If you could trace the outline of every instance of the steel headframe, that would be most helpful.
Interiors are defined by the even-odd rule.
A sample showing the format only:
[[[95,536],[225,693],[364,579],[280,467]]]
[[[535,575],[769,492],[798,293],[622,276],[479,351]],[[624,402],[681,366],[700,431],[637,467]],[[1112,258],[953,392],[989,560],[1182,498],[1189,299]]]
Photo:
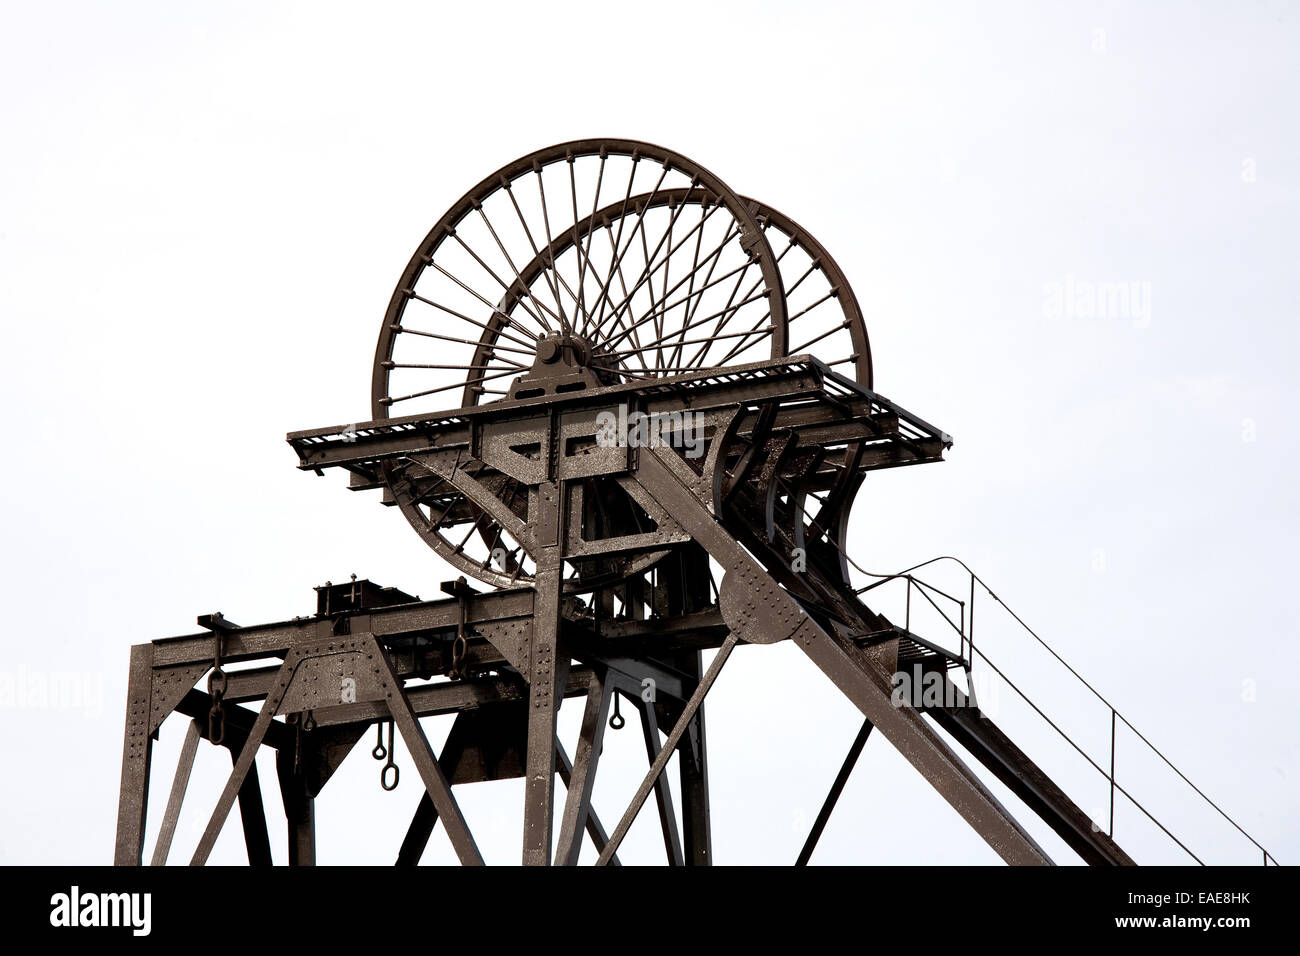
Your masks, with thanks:
[[[199,618],[204,631],[132,648],[116,852],[118,865],[142,862],[152,746],[162,722],[173,713],[191,719],[151,861],[165,864],[200,737],[229,750],[234,767],[190,862],[203,864],[237,801],[250,864],[272,861],[254,756],[271,747],[287,818],[289,863],[315,861],[314,801],[346,756],[373,727],[385,786],[397,783],[391,748],[399,731],[425,790],[395,861],[416,864],[440,819],[462,864],[483,860],[459,807],[456,788],[477,781],[524,778],[522,862],[575,864],[588,836],[600,864],[611,864],[643,804],[654,794],[669,863],[712,863],[704,700],[736,646],[792,642],[862,712],[865,722],[798,862],[806,863],[847,775],[873,728],[885,737],[1006,862],[1050,864],[1047,854],[937,731],[941,727],[1090,863],[1131,864],[1129,857],[996,727],[948,676],[963,659],[866,607],[848,581],[847,526],[853,498],[868,471],[943,460],[950,436],[870,389],[870,359],[856,302],[833,261],[796,225],[692,165],[687,183],[668,200],[648,197],[579,219],[536,254],[481,322],[462,409],[389,418],[389,376],[403,309],[390,308],[377,360],[375,398],[384,415],[369,422],[292,433],[287,437],[303,470],[343,469],[353,489],[379,491],[439,553],[493,590],[477,591],[464,576],[443,586],[448,596],[430,602],[362,579],[318,588],[316,613],[287,622],[240,627],[216,614]],[[691,204],[701,223],[720,208],[731,218],[726,236],[760,272],[768,310],[753,327],[781,344],[760,360],[680,367],[664,362],[633,375],[617,349],[634,320],[618,315],[612,331],[593,318],[578,276],[571,320],[523,335],[524,309],[544,321],[538,288],[554,292],[555,309],[564,310],[557,258],[580,249],[602,228],[614,239],[622,214],[679,216]],[[847,328],[853,379],[812,354],[791,354],[786,291],[800,284],[764,237],[775,228],[830,281],[829,300]],[[478,186],[421,248],[393,300],[404,308],[444,239],[488,199],[554,164],[619,155],[680,171],[683,158],[644,144],[584,141],[526,157]],[[623,724],[622,703],[640,720],[649,768],[630,802],[607,830],[591,804],[605,726]],[[900,663],[919,667],[945,685],[944,706],[896,700],[890,692]],[[500,399],[485,399],[483,366],[510,334],[526,344]],[[581,730],[571,757],[556,737],[556,712],[567,698],[582,698]],[[429,745],[420,718],[455,715],[440,755]],[[696,239],[690,289],[716,283]],[[668,278],[644,322],[662,331]],[[558,834],[552,834],[557,773],[566,789]],[[678,755],[680,813],[664,771]],[[477,537],[487,558],[471,560],[464,545]],[[679,356],[685,334],[660,345]],[[609,276],[622,267],[620,234]],[[682,329],[697,321],[685,303]]]

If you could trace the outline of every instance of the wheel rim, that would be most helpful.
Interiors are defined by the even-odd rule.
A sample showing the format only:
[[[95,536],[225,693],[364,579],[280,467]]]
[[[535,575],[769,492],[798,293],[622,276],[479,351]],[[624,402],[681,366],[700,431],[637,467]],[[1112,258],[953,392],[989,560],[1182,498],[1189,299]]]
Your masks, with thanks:
[[[787,354],[811,353],[837,372],[849,376],[867,388],[873,388],[873,366],[866,324],[857,297],[839,265],[819,241],[792,219],[772,207],[754,200],[747,200],[777,259],[781,271],[786,302]]]

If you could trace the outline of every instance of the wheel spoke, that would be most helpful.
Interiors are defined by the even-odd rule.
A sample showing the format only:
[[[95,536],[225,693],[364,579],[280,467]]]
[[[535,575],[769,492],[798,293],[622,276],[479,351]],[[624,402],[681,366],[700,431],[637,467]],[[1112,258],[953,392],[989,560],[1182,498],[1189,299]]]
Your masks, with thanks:
[[[752,342],[746,342],[743,340],[735,345],[722,359],[718,364],[724,364],[741,351],[756,343],[762,338],[772,334],[772,330],[770,327],[761,329],[757,323],[755,327],[748,331],[745,335],[752,335],[757,334],[759,338]]]
[[[409,289],[406,293],[409,298],[437,309],[485,330],[493,331],[489,325],[423,296]],[[493,315],[499,318],[506,324],[517,330],[522,335],[532,335],[532,333],[520,326],[509,316],[494,309]],[[497,330],[497,334],[530,348],[535,353],[536,335],[530,342],[501,331]],[[399,325],[395,327],[399,332],[413,332],[417,331]]]
[[[558,280],[563,284],[563,278],[556,268],[553,251],[554,241],[550,224],[550,219],[541,167],[534,163],[534,173],[536,177],[543,215],[550,268]],[[563,318],[563,309],[561,312],[562,330],[567,333],[572,330],[572,324]],[[570,288],[569,294],[574,297],[576,309],[578,300]],[[578,314],[575,313],[575,321]]]
[[[503,189],[507,195],[532,250],[534,258],[540,257],[540,250],[535,240],[532,232],[515,196],[510,183],[506,181],[503,185]],[[563,314],[563,307],[557,286],[552,275],[548,272],[542,270],[543,275],[555,298],[557,310],[554,314],[558,317]]]
[[[653,252],[646,255],[647,262],[631,291],[631,295],[635,294],[642,285],[650,281],[659,269],[667,265],[673,251],[671,248],[660,263],[651,268],[650,262],[653,256],[657,256],[665,241],[669,236],[676,220],[680,215],[686,204],[682,203],[671,213],[668,225],[664,233],[656,244]],[[630,296],[624,299],[613,311],[618,314],[630,302]],[[695,189],[696,181],[692,179],[691,188]],[[687,236],[681,241],[686,241]]]
[[[704,293],[722,283],[735,274],[745,271],[748,266],[738,266],[729,272],[703,285],[690,296],[678,300],[668,305],[663,305],[661,300],[656,301],[653,305],[651,310],[639,318],[636,323],[638,327],[653,314],[664,315],[684,304],[689,302],[692,297],[700,299]],[[661,335],[653,341],[666,344],[669,339],[680,335],[692,328],[698,323],[684,323],[681,328],[665,336]]]
[[[626,282],[623,274],[621,262],[616,263],[620,284],[626,294],[627,289]],[[637,356],[643,367],[648,371],[648,367],[640,351],[638,351]],[[640,346],[639,336],[633,333],[633,341],[635,345]],[[611,246],[614,247],[614,242],[611,230],[607,230],[607,234],[610,238]]]
[[[550,311],[541,301],[532,296],[530,290],[523,280],[518,268],[481,206],[476,211],[514,275],[520,288],[520,304],[524,305],[522,299],[526,297],[531,298],[537,303],[539,309]],[[553,327],[541,316],[528,310],[548,331],[554,331]],[[508,292],[512,288],[499,278],[492,272],[493,277]],[[560,319],[558,314],[551,312],[552,317],[559,323]]]
[[[726,339],[751,335],[750,331],[732,332],[706,338],[689,339],[678,341],[677,346],[707,343],[719,339]],[[662,343],[655,342],[641,348],[634,348],[610,353],[618,356],[630,355],[661,347]]]
[[[617,253],[616,262],[621,263],[623,258],[635,239],[638,232],[644,231],[644,213],[652,207],[664,180],[668,173],[668,166],[665,165],[660,177],[643,205],[636,209],[637,222],[628,238],[627,244]],[[597,302],[592,306],[599,305],[601,310],[596,323],[598,329],[603,322],[605,314],[604,310],[605,304],[613,304],[608,298],[609,282],[612,277],[612,270],[610,276],[602,288]]]
[[[505,292],[510,293],[511,285],[501,278],[457,233],[451,236]],[[523,299],[526,294],[525,289],[519,300],[520,304],[531,317],[541,326],[549,330],[553,329],[544,318],[530,308],[524,303]],[[476,293],[474,295],[484,301],[488,301]],[[468,288],[457,280],[453,279],[464,288]],[[507,262],[510,259],[507,253]]]
[[[656,307],[660,304],[661,300],[652,299],[650,307],[646,312],[641,314],[630,326],[624,326],[620,323],[623,333],[616,338],[610,340],[611,343],[616,343],[624,338],[629,333],[634,333],[636,329],[648,322],[653,320],[659,311],[667,311],[665,310],[657,310]],[[730,235],[712,251],[710,258],[714,256],[718,256],[734,236]],[[669,292],[675,291],[687,280],[684,276]],[[703,292],[708,291],[703,287],[695,292],[698,299]],[[743,271],[747,269],[750,263],[743,267],[737,267],[737,269]],[[717,280],[713,285],[725,280],[726,276]],[[673,304],[673,308],[682,303],[678,302]],[[728,273],[728,275],[734,274],[734,269],[732,273]],[[660,336],[659,341],[662,341],[662,336]]]
[[[730,295],[724,317],[720,320],[713,330],[712,335],[717,336],[728,325],[731,319],[745,303],[762,282],[761,276],[755,283],[738,306],[734,309],[730,306],[744,281],[744,275],[752,263],[747,263],[745,268],[737,278],[737,282]],[[711,343],[705,345],[699,358],[700,362],[711,348]],[[770,319],[770,306],[769,312],[758,320],[759,323]],[[703,321],[707,321],[711,317],[706,316]]]
[[[700,257],[704,233],[702,227],[697,234],[691,269],[688,275],[690,279],[685,303],[689,303],[694,296],[696,275],[701,268]],[[689,313],[689,305],[684,305],[683,310],[683,326],[678,335],[679,340],[684,337],[686,331],[684,327]],[[678,342],[671,357],[667,360],[667,364],[677,361],[680,355],[682,345]],[[705,210],[701,209],[702,217],[701,222],[702,224]]]
[[[420,369],[447,370],[491,370],[498,369],[499,365],[468,365],[413,363],[406,363],[390,362],[388,367],[395,368]],[[516,369],[523,370],[528,367],[516,362],[503,358],[499,361],[508,363]]]
[[[637,170],[635,160],[631,166],[627,186],[618,217],[619,227],[618,237],[614,237],[611,227],[607,227],[607,231],[610,237],[613,255],[609,271],[599,290],[597,301],[600,306],[600,312],[596,320],[597,327],[603,320],[605,291],[612,279],[616,268],[621,272],[621,255],[618,250],[627,216],[627,205],[630,200]],[[656,193],[667,172],[665,168],[655,188]],[[583,333],[587,333],[587,328],[584,324]]]
[[[417,329],[398,326],[395,331],[446,341],[451,343],[468,345],[477,348],[481,343],[466,339],[448,336]],[[531,356],[535,350],[518,348],[503,345],[495,342],[490,348],[490,352],[504,351]]]
[[[383,400],[385,404],[390,406],[395,403],[439,393],[454,388],[462,388],[467,384],[471,385],[500,378],[505,376],[518,374],[517,370],[511,369],[490,375],[480,376],[472,376],[465,382],[459,382],[394,398],[387,398]]]
[[[582,329],[587,327],[589,317],[585,305],[585,284],[586,270],[590,260],[591,231],[594,223],[595,215],[599,208],[599,198],[607,160],[607,156],[602,152],[587,230],[585,241],[585,250],[581,254],[578,281],[578,288],[580,299],[580,307],[583,313]],[[573,215],[575,227],[580,220],[577,205],[577,192],[574,160],[570,159],[569,164],[571,190],[573,201]],[[583,243],[575,242],[575,249],[581,250]]]

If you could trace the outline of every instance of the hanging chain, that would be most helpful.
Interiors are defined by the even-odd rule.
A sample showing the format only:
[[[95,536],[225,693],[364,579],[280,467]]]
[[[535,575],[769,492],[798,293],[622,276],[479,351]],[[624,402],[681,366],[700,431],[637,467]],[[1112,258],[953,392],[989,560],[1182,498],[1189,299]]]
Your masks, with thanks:
[[[225,735],[225,717],[223,700],[228,688],[228,678],[221,665],[223,638],[223,630],[217,626],[213,631],[214,645],[213,668],[208,680],[208,691],[212,699],[212,703],[208,717],[208,735],[210,742],[217,746],[223,743]],[[213,618],[218,622],[221,616],[217,614]]]
[[[467,654],[466,621],[467,615],[467,602],[468,588],[466,578],[462,575],[454,584],[459,607],[459,613],[457,625],[457,635],[453,642],[451,663],[447,673],[448,678],[452,680],[461,680],[468,676],[466,670],[465,662]]]

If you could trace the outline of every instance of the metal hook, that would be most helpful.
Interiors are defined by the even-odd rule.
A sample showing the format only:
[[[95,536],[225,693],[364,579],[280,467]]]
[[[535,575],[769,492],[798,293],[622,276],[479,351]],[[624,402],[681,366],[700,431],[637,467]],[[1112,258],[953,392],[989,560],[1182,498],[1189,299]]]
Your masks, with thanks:
[[[458,634],[453,642],[452,663],[447,675],[450,680],[460,680],[466,676],[464,660],[467,652],[467,641],[463,635]]]
[[[391,791],[397,788],[400,777],[400,771],[394,761],[394,722],[390,718],[388,725],[387,762],[381,770],[381,787],[386,791]],[[390,769],[392,773],[391,785],[388,779]]]
[[[220,745],[224,740],[224,714],[219,698],[214,701],[209,713],[208,725],[209,739],[214,745]]]
[[[220,668],[218,657],[218,663],[210,675],[208,682],[208,688],[212,701],[208,722],[209,740],[215,745],[223,744],[225,733],[225,719],[223,699],[228,687],[228,677]]]
[[[611,729],[618,730],[625,726],[626,721],[620,713],[619,700],[619,696],[616,692],[613,696],[613,713],[609,719],[608,724]]]
[[[388,753],[383,743],[383,728],[382,723],[376,723],[377,737],[377,741],[375,746],[372,750],[372,757],[376,760],[383,760],[387,757]]]

